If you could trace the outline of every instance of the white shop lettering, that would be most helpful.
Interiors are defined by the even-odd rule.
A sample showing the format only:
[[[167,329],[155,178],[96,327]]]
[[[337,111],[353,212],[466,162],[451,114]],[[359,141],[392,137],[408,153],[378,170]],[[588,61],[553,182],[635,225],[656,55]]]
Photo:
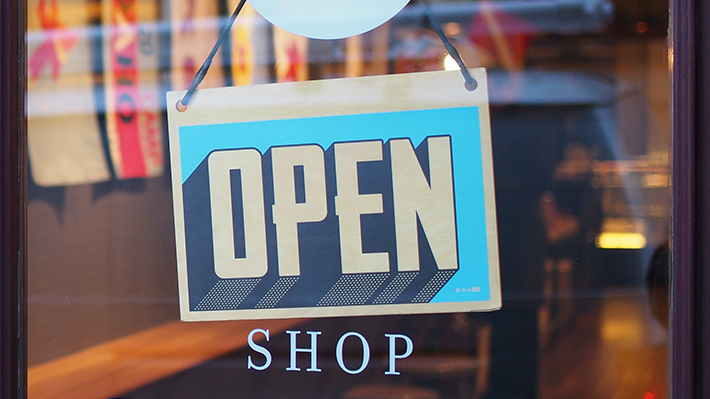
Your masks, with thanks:
[[[347,332],[340,337],[336,346],[336,360],[341,370],[351,375],[360,374],[368,367],[370,360],[370,346],[366,338],[358,332]],[[322,335],[322,331],[309,331],[305,332],[310,336],[310,347],[302,348],[297,346],[296,340],[301,331],[286,330],[290,338],[290,355],[289,366],[284,370],[298,372],[302,370],[297,364],[297,353],[310,353],[310,363],[305,372],[319,372],[323,371],[318,366],[318,336]],[[396,361],[407,358],[413,351],[413,342],[408,336],[401,334],[384,334],[389,343],[388,368],[384,375],[401,375],[396,369]],[[247,359],[247,368],[262,371],[267,369],[271,366],[272,360],[271,352],[265,347],[256,343],[254,339],[256,334],[262,335],[267,343],[270,339],[270,331],[266,329],[253,329],[248,336],[248,345],[254,351],[260,354],[263,359],[258,365],[250,354]],[[347,366],[343,358],[343,348],[345,341],[349,338],[358,340],[362,346],[362,357],[360,366],[354,369]],[[398,339],[405,343],[405,350],[401,353],[397,353],[396,348]]]

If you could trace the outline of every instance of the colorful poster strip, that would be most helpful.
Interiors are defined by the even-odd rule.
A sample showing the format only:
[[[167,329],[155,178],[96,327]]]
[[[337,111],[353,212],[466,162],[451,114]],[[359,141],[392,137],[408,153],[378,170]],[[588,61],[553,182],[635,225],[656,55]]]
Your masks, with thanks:
[[[169,2],[171,21],[171,81],[173,89],[178,90],[188,89],[196,73],[209,54],[221,31],[218,1],[185,0]],[[223,67],[222,52],[217,52],[212,66],[201,84],[200,88],[220,87],[225,85]]]
[[[277,82],[292,82],[308,80],[308,38],[291,33],[274,25],[273,29],[274,47],[274,51],[276,63],[276,70]]]
[[[92,38],[86,28],[89,24],[89,2],[82,0],[65,1],[51,0],[29,0],[27,47],[28,61],[27,101],[28,111],[28,148],[32,178],[39,186],[57,186],[86,184],[109,180],[111,176],[103,147],[94,94],[94,84],[92,70]]]
[[[102,2],[103,20],[105,25],[103,54],[104,58],[104,87],[106,111],[106,130],[114,174],[120,179],[151,177],[163,174],[163,151],[162,130],[160,113],[158,59],[158,39],[156,30],[140,29],[139,24],[156,20],[158,16],[157,2],[150,0],[110,0]]]

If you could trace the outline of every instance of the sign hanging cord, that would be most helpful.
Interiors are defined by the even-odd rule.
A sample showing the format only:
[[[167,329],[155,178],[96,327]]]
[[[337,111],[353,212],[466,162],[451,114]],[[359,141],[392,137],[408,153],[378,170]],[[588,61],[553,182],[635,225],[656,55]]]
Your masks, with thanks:
[[[424,0],[419,0],[419,1],[432,25],[439,37],[442,41],[446,49],[458,65],[465,80],[465,88],[470,91],[474,91],[478,85],[477,81],[471,76],[462,58],[457,50],[446,36],[441,27],[435,19]]]
[[[189,88],[182,99],[176,104],[177,110],[184,113],[197,87],[203,80],[213,61],[213,59],[223,42],[245,4],[247,0],[241,0],[227,22],[211,51],[199,70],[197,71]],[[459,53],[444,33],[441,27],[437,22],[431,13],[424,0],[420,0],[423,9],[448,52],[457,63],[465,80],[465,87],[470,91],[476,90],[478,84],[470,74],[464,62]]]
[[[213,59],[223,42],[245,4],[247,0],[241,0],[227,22],[213,48],[201,67],[195,75],[189,88],[182,99],[176,104],[178,111],[183,112],[187,109],[188,104],[197,87],[203,80],[212,63]]]

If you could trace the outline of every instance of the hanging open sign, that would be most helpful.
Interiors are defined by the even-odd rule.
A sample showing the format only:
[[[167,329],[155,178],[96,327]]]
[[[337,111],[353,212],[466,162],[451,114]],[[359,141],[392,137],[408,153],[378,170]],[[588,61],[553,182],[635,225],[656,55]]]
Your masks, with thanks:
[[[501,306],[496,223],[487,88],[485,70],[471,70],[479,85],[475,91],[465,90],[459,72],[440,72],[200,90],[184,113],[173,107],[185,92],[167,93],[181,315],[184,321],[425,313],[495,310]]]

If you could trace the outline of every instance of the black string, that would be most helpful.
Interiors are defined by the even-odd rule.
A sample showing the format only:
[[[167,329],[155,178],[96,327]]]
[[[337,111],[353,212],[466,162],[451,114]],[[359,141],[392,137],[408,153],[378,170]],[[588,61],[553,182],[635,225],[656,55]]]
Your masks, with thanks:
[[[226,37],[237,17],[246,3],[246,0],[241,0],[223,29],[218,39],[207,58],[196,74],[189,88],[183,98],[177,104],[179,110],[181,109],[179,105],[182,105],[182,111],[185,110],[189,102],[197,87],[203,80],[212,63],[213,59],[222,43]]]
[[[213,59],[223,42],[245,4],[247,0],[241,0],[227,22],[213,48],[201,67],[195,75],[189,88],[182,99],[176,105],[180,111],[184,111],[186,108],[197,87],[203,80],[212,63]],[[465,87],[471,91],[475,90],[478,85],[476,81],[470,74],[457,50],[445,35],[442,29],[433,16],[423,0],[419,0],[426,14],[444,45],[447,50],[457,63],[463,75],[465,82]]]
[[[446,36],[440,26],[435,19],[424,1],[425,0],[420,0],[420,4],[422,5],[424,11],[431,22],[436,32],[442,41],[446,49],[458,65],[465,80],[465,87],[470,91],[475,90],[478,84],[476,80],[471,76],[462,58],[457,50]]]

